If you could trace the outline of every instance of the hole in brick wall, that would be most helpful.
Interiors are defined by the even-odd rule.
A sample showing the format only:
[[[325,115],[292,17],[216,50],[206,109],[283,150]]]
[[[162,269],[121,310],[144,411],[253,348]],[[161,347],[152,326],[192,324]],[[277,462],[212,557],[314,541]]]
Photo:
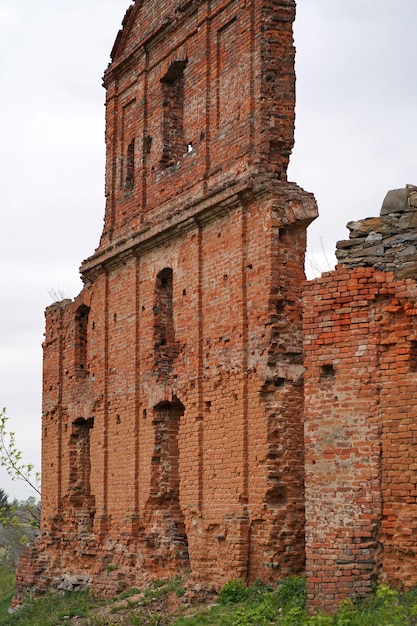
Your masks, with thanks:
[[[48,432],[46,426],[44,429],[44,438],[48,438],[47,437]]]
[[[219,239],[222,235],[222,233],[220,232],[218,232],[217,236]]]
[[[333,364],[325,364],[321,366],[320,371],[320,379],[323,380],[333,379],[335,376],[335,368],[334,368]]]
[[[78,418],[72,422],[72,426],[76,429],[83,428],[92,429],[94,426],[94,417],[93,417],[86,419],[81,417],[79,418]]]
[[[253,268],[252,264],[248,264],[247,267],[248,270],[252,270]]]
[[[276,446],[272,445],[271,444],[268,450],[267,457],[267,458],[271,460],[276,461],[278,457],[279,459],[280,454]]]
[[[287,498],[286,494],[286,490],[282,487],[278,485],[275,485],[268,490],[265,497],[265,501],[268,506],[272,508],[280,507],[285,503]]]
[[[75,316],[75,370],[77,379],[84,379],[87,375],[87,357],[88,323],[89,307],[82,305],[77,310]]]
[[[283,227],[281,228],[279,228],[279,237],[282,238],[286,236],[287,234],[287,229]]]
[[[274,378],[270,378],[266,379],[262,387],[262,393],[268,395],[272,399],[276,389],[280,388],[285,386],[286,382],[287,382],[285,377],[281,377],[275,376]]]
[[[228,280],[228,275],[226,274],[223,275],[223,279],[224,281]]]
[[[143,409],[143,418],[146,419],[147,419],[147,409],[145,409],[147,408]]]
[[[182,295],[185,296],[186,296],[187,292],[186,289],[183,289]]]
[[[95,323],[93,320],[92,325],[92,330],[96,329],[95,328]]]
[[[410,342],[409,351],[409,368],[410,372],[417,372],[417,341],[414,340]]]
[[[121,419],[119,414],[117,414],[116,417],[116,424],[120,424],[121,423]]]
[[[280,299],[275,302],[276,313],[282,313],[284,309],[284,304],[285,304],[283,299]]]
[[[275,387],[280,387],[284,386],[286,382],[286,378],[284,377],[275,377],[274,379],[274,383]]]
[[[117,313],[114,313],[113,317],[113,321],[116,322],[117,320]]]
[[[189,153],[193,152],[193,146],[192,142],[188,142],[190,143],[187,143],[187,153]]]
[[[211,401],[205,401],[205,409],[207,413],[209,413],[211,409]]]
[[[188,62],[188,59],[181,61],[174,61],[170,66],[167,72],[161,80],[161,83],[166,84],[172,85],[176,83],[179,79],[183,78],[184,71]]]

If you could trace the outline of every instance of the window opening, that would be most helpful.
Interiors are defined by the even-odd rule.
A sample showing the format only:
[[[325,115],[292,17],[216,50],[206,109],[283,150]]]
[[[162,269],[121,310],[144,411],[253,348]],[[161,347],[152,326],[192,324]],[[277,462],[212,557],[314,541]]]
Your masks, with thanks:
[[[161,80],[162,94],[162,108],[163,112],[162,127],[162,150],[161,163],[165,168],[176,164],[188,149],[184,137],[184,71],[187,64],[188,60],[183,61],[176,61],[171,64],[168,71]]]

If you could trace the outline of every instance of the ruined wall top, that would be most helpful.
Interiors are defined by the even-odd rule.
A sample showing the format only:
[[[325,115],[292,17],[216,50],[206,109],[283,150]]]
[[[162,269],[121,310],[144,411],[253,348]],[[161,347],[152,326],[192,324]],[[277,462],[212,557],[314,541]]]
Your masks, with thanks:
[[[340,265],[351,268],[362,266],[371,266],[384,271],[393,271],[397,278],[417,278],[417,187],[409,184],[405,188],[392,190],[388,192],[383,202],[379,217],[372,217],[357,221],[348,222],[347,227],[350,233],[349,239],[337,242],[336,256]]]
[[[231,197],[257,186],[257,180],[287,182],[287,168],[294,141],[295,93],[294,51],[292,25],[295,17],[295,0],[261,0],[255,3],[244,0],[146,0],[133,3],[126,14],[111,53],[111,62],[104,75],[106,94],[106,206],[104,227],[98,253],[109,250],[158,223],[161,232],[172,217],[186,213],[190,207],[200,212],[202,198],[214,205],[220,203],[219,194],[227,193]]]
[[[234,9],[246,9],[252,4],[247,1],[241,2],[234,0],[233,2],[222,0],[178,0],[133,0],[128,8],[122,22],[122,26],[117,35],[111,53],[111,69],[139,46],[145,45],[158,38],[164,30],[164,36],[178,26],[181,22],[198,9],[207,13],[209,19],[216,16],[218,12],[224,10],[228,4],[232,4]],[[266,4],[271,6],[275,12],[279,6],[280,15],[278,21],[293,21],[294,17],[296,4],[295,0],[274,0]]]

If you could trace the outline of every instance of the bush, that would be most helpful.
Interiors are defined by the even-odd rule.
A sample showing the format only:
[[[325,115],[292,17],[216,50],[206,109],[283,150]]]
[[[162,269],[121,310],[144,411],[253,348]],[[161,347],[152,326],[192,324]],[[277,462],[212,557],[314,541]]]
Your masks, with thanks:
[[[304,578],[299,576],[293,576],[283,580],[280,584],[276,592],[276,596],[280,607],[284,610],[295,607],[304,609],[306,605],[306,582]]]
[[[249,625],[267,626],[278,617],[278,608],[271,594],[268,594],[255,608],[247,607],[243,607],[237,610],[232,620],[232,626],[251,626]]]
[[[239,579],[235,579],[230,581],[226,583],[219,593],[218,599],[218,603],[224,605],[228,605],[238,603],[244,601],[248,596],[248,588],[244,586],[243,580]]]

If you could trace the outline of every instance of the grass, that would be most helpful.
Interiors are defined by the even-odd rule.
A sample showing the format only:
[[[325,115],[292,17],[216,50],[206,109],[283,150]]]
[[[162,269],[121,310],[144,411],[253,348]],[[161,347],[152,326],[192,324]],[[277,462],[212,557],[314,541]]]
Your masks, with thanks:
[[[336,615],[319,614],[314,616],[309,616],[306,609],[305,580],[299,577],[292,577],[284,580],[275,590],[261,585],[245,588],[241,581],[231,581],[222,589],[216,606],[189,618],[179,618],[171,623],[177,626],[219,625],[224,626],[268,626],[272,624],[279,626],[417,626],[417,589],[401,594],[386,585],[380,585],[370,600],[355,603],[349,600],[342,603]]]
[[[402,594],[385,585],[380,585],[372,598],[362,602],[347,600],[341,604],[336,615],[321,614],[313,616],[307,615],[305,581],[300,577],[291,577],[284,580],[275,588],[257,583],[247,588],[241,580],[229,581],[220,592],[215,605],[188,608],[182,607],[174,614],[168,614],[166,599],[170,596],[181,598],[185,591],[180,577],[167,581],[156,581],[146,590],[130,589],[110,601],[99,601],[87,592],[68,593],[60,595],[47,594],[11,615],[6,614],[13,587],[13,576],[8,570],[0,568],[0,626],[63,626],[70,623],[73,617],[78,616],[76,623],[85,626],[115,626],[121,624],[132,626],[242,626],[309,626],[417,626],[417,588]]]
[[[15,580],[14,574],[11,568],[5,565],[0,565],[0,621],[3,616],[8,616],[8,610],[13,592]]]
[[[14,613],[10,615],[2,613],[0,617],[0,626],[57,626],[65,623],[69,624],[72,617],[85,617],[93,608],[96,603],[88,592],[67,592],[63,594],[47,594],[37,599],[33,603],[29,603]]]

